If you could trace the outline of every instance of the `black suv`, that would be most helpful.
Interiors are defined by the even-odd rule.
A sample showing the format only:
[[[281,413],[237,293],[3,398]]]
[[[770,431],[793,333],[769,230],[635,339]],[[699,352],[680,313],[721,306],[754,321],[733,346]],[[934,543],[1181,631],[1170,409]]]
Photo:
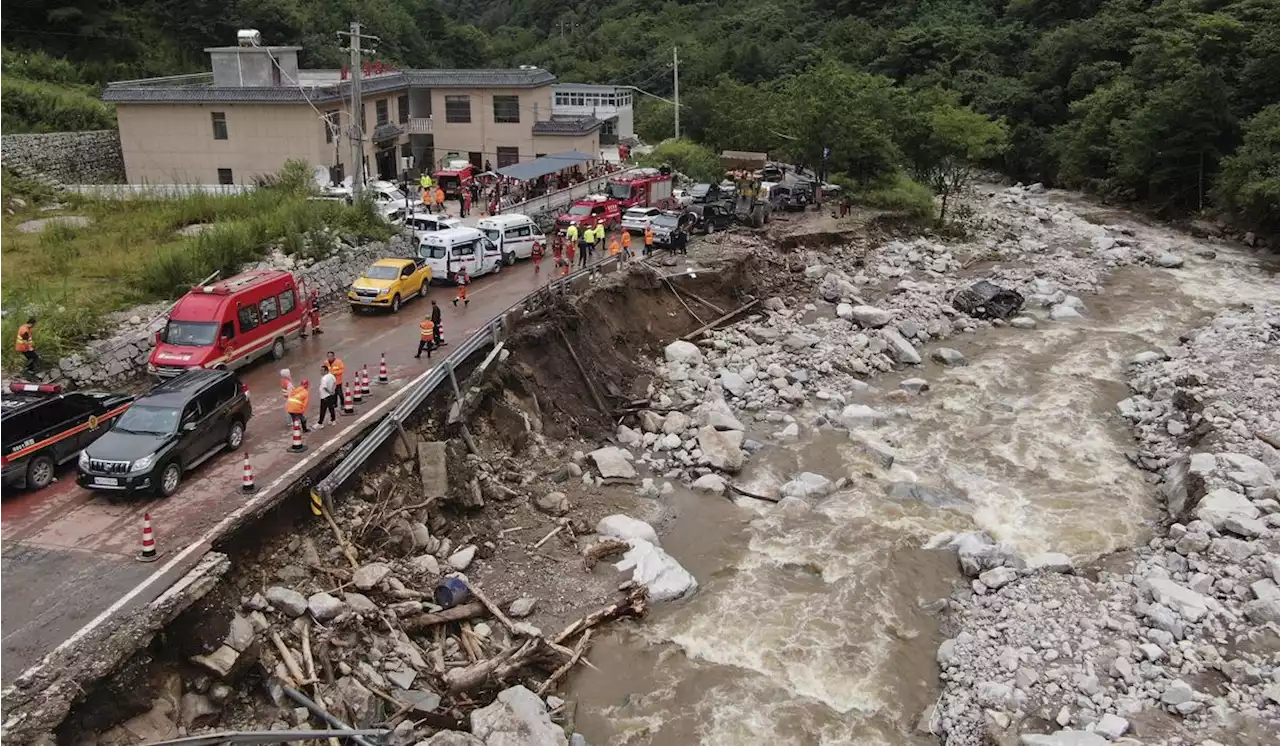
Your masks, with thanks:
[[[56,466],[74,459],[79,452],[106,432],[112,420],[126,411],[133,400],[132,396],[103,393],[77,392],[63,393],[59,386],[15,383],[0,401],[0,429],[3,433],[3,487],[24,487],[37,490],[48,486],[54,479]]]
[[[110,431],[81,453],[78,466],[78,484],[90,490],[130,493],[152,489],[165,498],[177,491],[183,475],[223,449],[235,450],[240,447],[252,409],[246,389],[235,375],[227,371],[194,369],[163,383],[137,399]]]

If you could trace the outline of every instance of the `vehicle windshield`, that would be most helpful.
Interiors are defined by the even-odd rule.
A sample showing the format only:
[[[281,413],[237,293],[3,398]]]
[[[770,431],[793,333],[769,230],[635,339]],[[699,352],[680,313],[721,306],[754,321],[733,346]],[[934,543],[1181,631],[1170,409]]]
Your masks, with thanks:
[[[373,265],[368,268],[363,275],[364,278],[378,280],[389,280],[396,279],[400,273],[400,268],[392,266],[380,265]]]
[[[648,209],[630,209],[625,212],[624,217],[629,218],[643,218],[649,215]]]
[[[576,204],[569,209],[568,214],[578,216],[591,215],[591,206]]]
[[[455,175],[446,175],[437,177],[441,188],[448,189],[456,188],[460,183],[459,177]]]
[[[490,228],[481,228],[482,233],[491,241],[495,244],[499,242],[502,234],[501,230]]]
[[[443,246],[420,243],[418,251],[419,255],[424,258],[435,259],[442,259],[446,257],[446,250]]]
[[[200,347],[213,345],[217,337],[218,324],[214,322],[201,322],[170,320],[166,326],[163,337],[163,342],[171,345]]]
[[[117,431],[129,433],[167,435],[176,431],[181,411],[172,408],[149,406],[142,404],[135,404],[121,415],[114,428]]]
[[[407,199],[405,193],[396,188],[381,190],[378,197],[378,200],[387,203],[399,203],[403,204]]]
[[[679,220],[677,217],[668,215],[660,215],[654,217],[651,222],[654,227],[674,228],[678,226]]]
[[[624,200],[629,199],[631,194],[631,185],[628,183],[610,183],[608,186],[608,194],[615,199]]]
[[[711,189],[711,184],[697,184],[690,188],[689,193],[695,196],[702,196],[708,194]]]

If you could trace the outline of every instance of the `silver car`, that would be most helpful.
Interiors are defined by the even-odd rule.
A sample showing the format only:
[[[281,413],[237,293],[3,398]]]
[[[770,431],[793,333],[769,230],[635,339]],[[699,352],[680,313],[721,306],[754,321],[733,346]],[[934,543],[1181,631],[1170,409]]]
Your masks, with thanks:
[[[621,224],[623,229],[631,233],[643,233],[649,226],[653,218],[661,214],[661,210],[655,207],[633,207],[625,211],[622,217]]]

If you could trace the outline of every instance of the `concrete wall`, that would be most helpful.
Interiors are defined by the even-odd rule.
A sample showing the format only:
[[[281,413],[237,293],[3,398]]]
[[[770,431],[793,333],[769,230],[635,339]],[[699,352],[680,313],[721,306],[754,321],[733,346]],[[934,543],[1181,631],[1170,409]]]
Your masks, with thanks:
[[[315,112],[305,104],[118,104],[116,108],[125,168],[129,183],[219,183],[219,169],[230,169],[233,183],[249,183],[254,176],[278,172],[287,160],[297,158],[312,164],[329,165],[333,160],[333,146],[325,143],[325,126]],[[212,119],[213,112],[225,113],[228,139],[215,140]]]
[[[6,166],[23,166],[47,175],[62,183],[83,184],[120,183],[126,178],[120,138],[116,130],[100,130],[95,131],[6,135],[0,139],[0,158]]]
[[[559,152],[574,150],[600,158],[599,130],[582,136],[542,135],[534,137],[535,152],[539,154],[548,155]]]
[[[472,151],[482,151],[482,161],[488,159],[497,167],[497,151],[499,147],[518,147],[520,160],[531,160],[537,151],[532,130],[534,121],[550,119],[551,113],[551,85],[530,89],[489,89],[468,91],[447,89],[433,89],[432,94],[433,130],[437,163],[446,157],[447,152],[457,152],[463,159]],[[470,124],[451,124],[446,121],[445,96],[470,94],[471,120]],[[493,96],[518,95],[520,119],[519,123],[494,123]]]

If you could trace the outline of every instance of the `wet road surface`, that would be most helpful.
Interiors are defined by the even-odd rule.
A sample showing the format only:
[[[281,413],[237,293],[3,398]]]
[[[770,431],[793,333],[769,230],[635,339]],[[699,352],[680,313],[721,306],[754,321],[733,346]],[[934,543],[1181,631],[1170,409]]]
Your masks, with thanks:
[[[264,359],[238,371],[249,389],[254,409],[241,452],[218,454],[185,476],[180,491],[165,500],[146,496],[113,499],[76,486],[74,463],[60,470],[58,482],[39,492],[6,495],[0,513],[2,544],[0,606],[3,630],[2,678],[5,685],[103,612],[186,547],[203,541],[216,525],[248,500],[240,491],[244,452],[249,453],[259,490],[288,484],[378,419],[364,416],[415,378],[428,371],[453,348],[447,346],[432,358],[414,359],[418,341],[418,324],[429,312],[432,298],[441,306],[444,338],[455,346],[549,278],[552,263],[548,257],[538,275],[528,260],[476,280],[469,288],[470,306],[452,306],[456,288],[449,286],[432,287],[425,298],[410,300],[396,316],[383,312],[350,313],[343,297],[327,306],[322,323],[324,334],[293,343],[281,362]],[[348,381],[359,367],[368,366],[373,391],[352,415],[306,436],[307,451],[299,454],[288,452],[290,437],[279,387],[279,368],[290,367],[295,381],[310,379],[313,393],[318,386],[321,365],[331,349],[346,363]],[[150,512],[161,562],[147,565],[133,559],[140,546],[143,515]],[[131,601],[145,603],[156,597],[171,581],[165,578]],[[376,384],[380,355],[386,354],[390,384]],[[318,396],[313,395],[307,415],[313,424],[318,413]],[[204,552],[196,550],[182,567],[193,566]]]

